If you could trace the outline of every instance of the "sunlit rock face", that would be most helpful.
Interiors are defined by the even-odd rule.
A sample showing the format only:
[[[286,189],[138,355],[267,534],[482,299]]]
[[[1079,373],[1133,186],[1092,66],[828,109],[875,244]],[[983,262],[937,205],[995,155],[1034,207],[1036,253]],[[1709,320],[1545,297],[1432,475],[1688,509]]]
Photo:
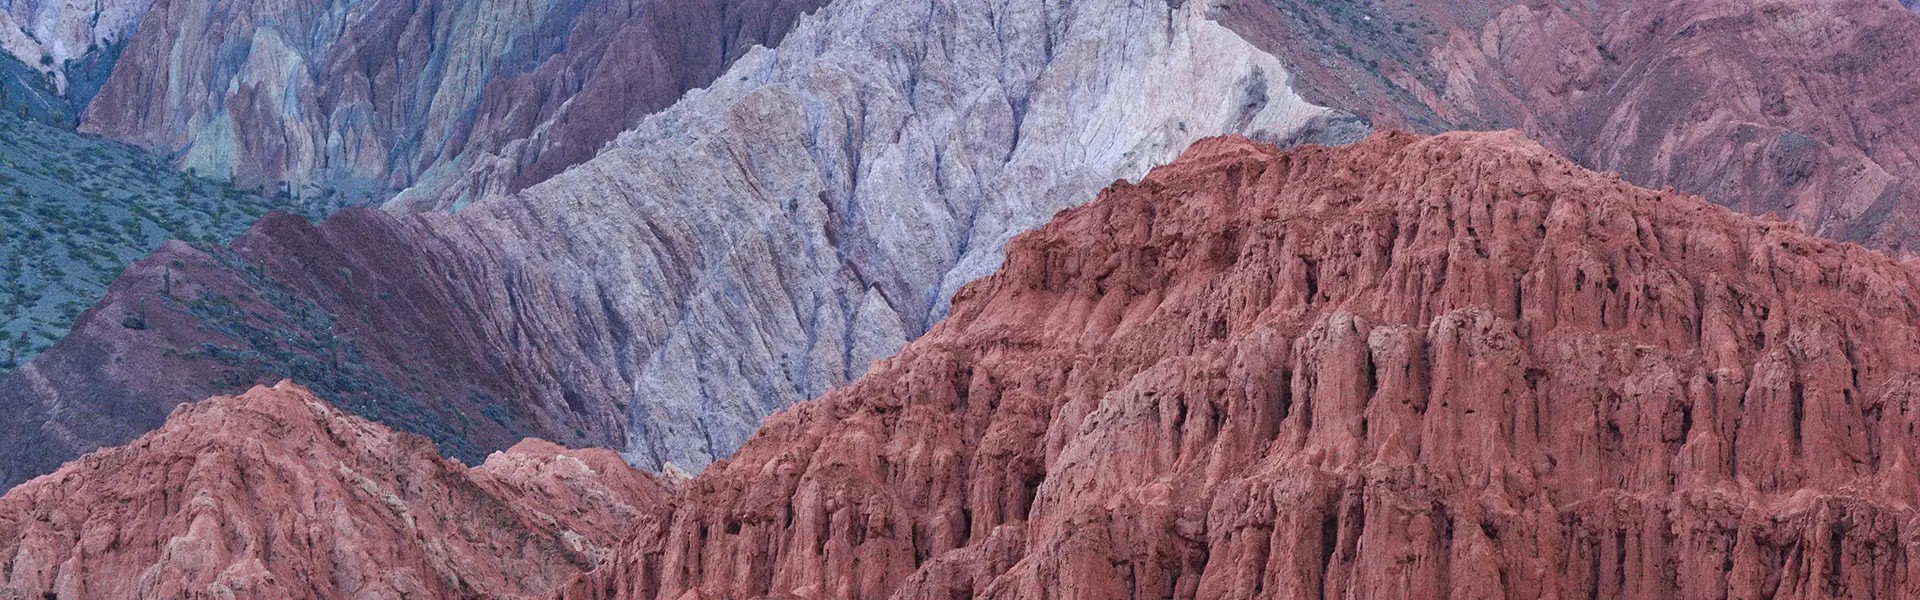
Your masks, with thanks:
[[[560,152],[540,163],[542,176],[590,156],[608,137],[669,104],[687,89],[708,83],[733,59],[754,45],[777,41],[797,16],[821,0],[659,2],[654,0],[399,0],[292,2],[281,0],[159,0],[120,56],[121,62],[87,111],[81,128],[175,156],[180,167],[233,179],[245,186],[284,187],[303,197],[340,197],[343,204],[381,201],[425,176],[449,170],[467,154],[492,152],[550,127],[586,148],[585,154]],[[579,120],[592,126],[549,125]]]
[[[1920,102],[1920,18],[1890,0],[1636,0],[1596,3],[1579,0],[1367,3],[1257,0],[1216,4],[1215,18],[1294,66],[1301,92],[1318,103],[1363,114],[1384,126],[1430,131],[1516,128],[1589,168],[1616,172],[1637,185],[1675,188],[1751,214],[1775,213],[1805,226],[1812,233],[1906,255],[1920,241],[1920,120],[1911,118]]]
[[[290,217],[269,217],[229,248],[175,245],[134,267],[64,343],[0,384],[0,398],[24,409],[0,424],[12,437],[9,481],[45,471],[102,443],[119,442],[157,425],[171,404],[290,376],[360,414],[434,438],[449,454],[471,460],[528,436],[619,449],[637,465],[696,469],[738,447],[768,413],[852,380],[944,315],[952,291],[997,266],[1005,241],[1118,179],[1138,177],[1203,136],[1233,131],[1275,141],[1348,138],[1365,126],[1299,99],[1282,64],[1205,17],[1204,7],[1111,0],[899,3],[869,0],[834,4],[802,19],[777,48],[749,50],[724,76],[622,135],[597,157],[517,194],[487,196],[452,214],[349,210],[318,226]],[[148,327],[134,336],[107,318],[143,306]]]

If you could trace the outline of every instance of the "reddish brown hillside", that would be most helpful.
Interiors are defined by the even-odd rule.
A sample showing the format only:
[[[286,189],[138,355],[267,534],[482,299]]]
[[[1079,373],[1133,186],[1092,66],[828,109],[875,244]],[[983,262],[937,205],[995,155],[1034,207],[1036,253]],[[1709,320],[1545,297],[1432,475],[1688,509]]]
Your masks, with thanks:
[[[665,539],[643,539],[574,589],[575,597],[704,597],[1281,598],[1898,597],[1914,595],[1915,395],[1920,373],[1920,312],[1913,304],[1916,275],[1878,255],[1676,195],[1646,191],[1576,167],[1515,134],[1384,135],[1348,148],[1289,152],[1235,140],[1209,140],[1138,185],[1121,184],[1013,244],[1005,270],[962,291],[951,318],[859,382],[778,415],[740,452],[691,483]]]
[[[526,597],[546,594],[598,560],[660,508],[668,492],[606,450],[568,451],[544,442],[528,441],[472,470],[443,458],[425,438],[399,433],[334,409],[297,386],[284,384],[178,408],[163,427],[121,447],[100,451],[16,488],[0,500],[0,598],[381,598]]]

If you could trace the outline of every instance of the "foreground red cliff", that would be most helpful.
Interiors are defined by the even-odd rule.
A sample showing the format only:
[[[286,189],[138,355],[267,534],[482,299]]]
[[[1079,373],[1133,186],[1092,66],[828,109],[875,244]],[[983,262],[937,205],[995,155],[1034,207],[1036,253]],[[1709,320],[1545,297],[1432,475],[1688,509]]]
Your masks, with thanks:
[[[1437,137],[1382,136],[1352,147],[1284,152],[1238,140],[1209,140],[1137,185],[1122,184],[1015,242],[1003,271],[963,290],[949,319],[857,383],[776,416],[738,453],[688,485],[667,537],[638,541],[571,591],[580,598],[912,597],[1443,598],[1864,598],[1920,595],[1913,561],[1915,385],[1920,369],[1916,274],[1864,249],[1808,237],[1795,226],[1743,217],[1693,198],[1642,190],[1576,167],[1514,134],[1454,134]]]
[[[610,455],[568,486],[485,483],[538,480],[557,449],[530,442],[471,471],[437,459],[425,443],[333,412],[306,398],[275,411],[233,412],[227,399],[180,410],[161,431],[20,486],[0,502],[0,592],[194,592],[264,570],[277,591],[332,598],[404,588],[381,578],[390,566],[428,584],[404,589],[431,597],[518,594],[575,598],[1592,598],[1876,598],[1920,596],[1915,563],[1915,393],[1920,390],[1919,272],[1864,249],[1578,168],[1516,134],[1380,135],[1354,146],[1283,151],[1238,139],[1209,139],[1136,185],[1122,183],[1014,243],[1003,270],[962,290],[949,319],[853,384],[773,416],[743,449],[691,481],[665,486],[623,475]],[[323,588],[302,573],[326,573],[355,583]]]
[[[102,450],[16,488],[0,500],[0,598],[273,598],[526,597],[544,595],[602,557],[668,498],[665,490],[606,450],[572,451],[531,440],[470,469],[443,458],[425,438],[399,433],[334,409],[297,386],[285,384],[181,407],[164,427],[121,447]]]

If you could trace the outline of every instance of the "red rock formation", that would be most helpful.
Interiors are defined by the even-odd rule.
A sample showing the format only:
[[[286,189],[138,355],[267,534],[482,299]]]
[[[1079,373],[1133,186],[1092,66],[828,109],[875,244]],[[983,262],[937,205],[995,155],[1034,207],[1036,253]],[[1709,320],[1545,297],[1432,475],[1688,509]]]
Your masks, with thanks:
[[[1856,241],[1898,253],[1912,252],[1920,241],[1920,193],[1909,183],[1920,178],[1920,120],[1910,118],[1920,101],[1920,19],[1892,0],[1634,0],[1600,3],[1572,0],[1527,2],[1433,1],[1362,3],[1257,0],[1217,4],[1216,18],[1289,62],[1305,95],[1323,105],[1367,115],[1380,124],[1426,130],[1516,128],[1589,168],[1619,172],[1631,182],[1652,187],[1672,186],[1752,214],[1774,212],[1826,237]]]
[[[1515,134],[1382,135],[1352,147],[1288,152],[1229,138],[1205,142],[1137,185],[1122,184],[1013,243],[1004,270],[961,291],[950,319],[854,384],[776,415],[744,449],[687,485],[665,537],[640,536],[615,560],[572,586],[569,598],[927,597],[1882,598],[1920,595],[1915,550],[1916,449],[1920,274],[1859,247],[1812,238],[1790,224],[1745,217],[1682,195],[1644,190],[1577,167]]]
[[[429,441],[344,414],[296,386],[285,384],[180,407],[164,427],[121,447],[102,450],[0,497],[0,597],[66,598],[525,597],[546,594],[600,558],[629,532],[645,532],[647,519],[669,495],[663,487],[605,450],[569,451],[545,442],[528,441],[471,469],[442,458]]]

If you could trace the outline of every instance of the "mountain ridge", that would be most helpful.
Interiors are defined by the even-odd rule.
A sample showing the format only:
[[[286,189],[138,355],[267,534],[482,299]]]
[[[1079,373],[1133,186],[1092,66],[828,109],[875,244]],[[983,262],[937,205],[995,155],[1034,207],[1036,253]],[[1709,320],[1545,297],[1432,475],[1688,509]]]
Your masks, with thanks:
[[[1920,365],[1905,349],[1920,341],[1919,271],[1859,246],[1814,238],[1792,223],[1741,215],[1688,195],[1635,188],[1614,175],[1590,172],[1515,133],[1378,134],[1356,145],[1285,150],[1233,137],[1205,139],[1137,183],[1122,181],[1013,242],[1001,270],[962,289],[946,319],[854,383],[775,414],[739,452],[689,480],[652,480],[602,450],[595,473],[639,477],[622,542],[550,572],[576,576],[556,593],[565,598],[805,597],[1340,597],[1358,590],[1397,590],[1406,597],[1892,597],[1914,592],[1900,549],[1914,520],[1914,396]],[[116,582],[149,563],[109,558],[156,547],[168,529],[132,528],[114,550],[61,564]],[[40,536],[0,535],[0,557],[38,557],[93,537],[58,527]],[[308,398],[293,405],[350,425],[345,439],[427,440],[388,432]],[[166,426],[148,439],[225,440],[195,429],[245,430],[232,421],[203,419]],[[91,478],[51,475],[10,492],[0,504],[19,503]],[[33,593],[59,579],[41,567],[4,570],[19,593]],[[483,560],[455,568],[438,582],[511,573]],[[211,546],[210,536],[173,537],[179,556]],[[559,449],[532,440],[516,446],[537,464]],[[374,532],[408,520],[397,511],[373,512]],[[105,451],[140,462],[158,442]],[[216,465],[242,444],[191,455]],[[226,406],[219,400],[178,410],[174,420]],[[417,448],[407,464],[451,464]],[[37,507],[84,512],[84,502]],[[89,457],[60,472],[103,464]]]
[[[996,266],[1005,240],[1116,179],[1138,176],[1209,132],[1238,131],[1281,141],[1349,136],[1357,126],[1348,116],[1304,103],[1288,89],[1285,68],[1192,8],[1109,0],[1075,0],[1053,12],[1007,2],[906,4],[864,1],[831,5],[802,20],[779,48],[750,50],[721,78],[619,137],[597,157],[517,194],[485,198],[454,214],[346,210],[318,225],[271,215],[228,248],[172,248],[138,265],[95,314],[155,305],[148,330],[130,336],[95,318],[47,355],[0,383],[0,399],[34,408],[0,423],[17,441],[0,482],[18,481],[100,444],[122,441],[158,424],[171,404],[289,376],[358,413],[434,439],[452,456],[471,460],[525,437],[618,449],[637,464],[695,470],[739,445],[767,413],[852,379],[940,318],[951,290]],[[930,32],[941,42],[907,43]]]

